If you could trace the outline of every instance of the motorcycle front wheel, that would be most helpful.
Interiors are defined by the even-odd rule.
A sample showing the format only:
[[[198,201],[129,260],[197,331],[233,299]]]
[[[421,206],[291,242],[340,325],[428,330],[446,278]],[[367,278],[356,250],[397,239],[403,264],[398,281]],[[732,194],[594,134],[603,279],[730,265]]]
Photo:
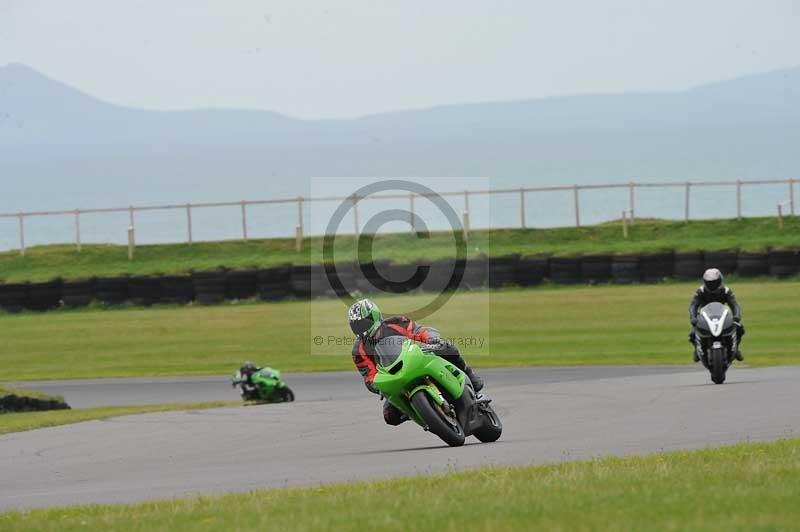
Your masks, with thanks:
[[[441,406],[436,403],[426,391],[420,390],[411,397],[411,403],[427,425],[429,431],[435,434],[449,445],[454,447],[463,445],[465,441],[465,434],[463,429],[453,415],[449,415]]]
[[[287,386],[286,385],[283,389],[283,400],[286,402],[292,402],[295,400],[295,396],[293,391]]]
[[[727,367],[727,359],[725,349],[721,347],[717,348],[711,348],[709,354],[709,367],[712,381],[716,384],[721,384],[725,382]]]
[[[497,441],[502,433],[502,424],[496,413],[491,406],[485,405],[482,409],[483,424],[480,428],[474,431],[474,436],[483,443],[488,443]]]

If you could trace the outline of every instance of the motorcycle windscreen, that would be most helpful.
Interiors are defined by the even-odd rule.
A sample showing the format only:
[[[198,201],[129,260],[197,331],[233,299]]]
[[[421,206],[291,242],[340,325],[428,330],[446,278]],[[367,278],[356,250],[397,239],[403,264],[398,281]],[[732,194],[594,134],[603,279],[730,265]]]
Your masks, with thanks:
[[[700,312],[701,316],[704,314],[708,316],[709,319],[721,319],[723,315],[727,309],[727,307],[721,303],[717,302],[713,302],[708,304],[701,308]]]
[[[381,339],[377,342],[375,350],[376,352],[377,364],[383,367],[387,367],[390,366],[396,362],[402,352],[403,344],[407,339],[402,336],[390,336]]]
[[[700,309],[697,330],[702,334],[710,334],[718,337],[721,333],[729,331],[733,324],[732,314],[729,308],[724,304],[717,302],[712,302]]]

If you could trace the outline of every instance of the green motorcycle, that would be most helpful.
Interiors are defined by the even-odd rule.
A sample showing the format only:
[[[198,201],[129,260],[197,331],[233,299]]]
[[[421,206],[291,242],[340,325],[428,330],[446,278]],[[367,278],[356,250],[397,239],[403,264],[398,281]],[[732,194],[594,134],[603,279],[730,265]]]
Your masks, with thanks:
[[[261,367],[253,374],[249,380],[244,377],[239,370],[232,377],[232,386],[239,386],[242,399],[246,401],[255,401],[268,403],[287,402],[291,402],[295,399],[293,391],[282,381],[280,371],[274,369],[269,367]]]
[[[495,442],[502,434],[502,423],[490,404],[491,400],[475,392],[471,382],[465,374],[446,360],[434,354],[439,346],[424,344],[419,345],[405,338],[402,343],[384,344],[382,339],[376,346],[378,372],[373,381],[373,386],[392,404],[427,431],[434,433],[450,446],[463,446],[466,436],[473,435],[482,442]]]

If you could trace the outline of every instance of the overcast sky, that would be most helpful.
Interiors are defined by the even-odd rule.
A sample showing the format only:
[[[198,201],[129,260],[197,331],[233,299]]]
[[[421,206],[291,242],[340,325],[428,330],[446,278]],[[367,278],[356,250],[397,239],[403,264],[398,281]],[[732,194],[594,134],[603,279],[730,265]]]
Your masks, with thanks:
[[[500,0],[372,1],[366,0],[216,1],[0,0],[0,65],[18,61],[105,100],[129,106],[163,109],[226,107],[269,109],[297,117],[348,117],[383,111],[456,103],[516,99],[591,92],[680,89],[708,82],[800,64],[800,2],[793,0],[706,0],[504,1]]]

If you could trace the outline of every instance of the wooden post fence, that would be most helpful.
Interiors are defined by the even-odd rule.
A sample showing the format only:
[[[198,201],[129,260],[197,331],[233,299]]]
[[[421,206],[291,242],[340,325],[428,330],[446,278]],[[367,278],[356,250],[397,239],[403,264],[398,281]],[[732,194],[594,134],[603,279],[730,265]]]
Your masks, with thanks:
[[[302,249],[302,240],[307,232],[303,220],[303,204],[308,201],[337,202],[352,201],[354,221],[354,234],[360,237],[359,203],[363,200],[379,199],[408,200],[411,231],[417,232],[415,208],[416,194],[403,192],[399,194],[377,194],[373,197],[343,196],[305,198],[301,196],[291,198],[201,203],[197,204],[187,203],[133,206],[113,208],[98,207],[94,208],[51,211],[14,211],[0,214],[0,219],[17,220],[18,225],[19,251],[23,257],[26,253],[27,240],[32,239],[26,233],[25,218],[35,216],[71,216],[74,221],[74,240],[77,251],[82,251],[83,237],[82,231],[87,214],[128,213],[129,227],[136,228],[136,210],[141,212],[184,209],[186,214],[186,239],[189,244],[194,244],[193,209],[210,207],[239,207],[241,221],[241,233],[232,237],[249,240],[248,207],[252,205],[282,205],[296,203],[298,216],[295,228],[299,244],[297,249]],[[464,196],[463,218],[466,222],[465,231],[469,232],[471,214],[469,203],[470,195],[511,195],[519,198],[519,227],[527,229],[527,198],[529,193],[572,192],[575,227],[581,227],[580,190],[627,190],[627,223],[630,228],[634,225],[637,213],[636,198],[637,188],[656,189],[684,189],[683,219],[687,224],[691,219],[691,194],[695,187],[735,187],[737,219],[743,219],[743,186],[754,187],[760,185],[775,185],[788,186],[788,200],[782,201],[781,215],[797,216],[796,178],[756,180],[738,179],[725,181],[675,181],[648,183],[637,183],[633,181],[625,183],[591,185],[587,184],[561,185],[545,187],[519,187],[504,189],[476,190],[453,190],[440,193],[444,196]],[[615,211],[609,207],[608,216]],[[516,226],[512,215],[511,226]],[[181,241],[179,234],[175,240]]]
[[[192,216],[191,204],[187,202],[186,206],[187,224],[187,229],[188,243],[190,246],[193,242]]]
[[[80,210],[76,208],[75,213],[75,231],[76,247],[78,252],[82,251],[81,250],[81,239],[80,216]]]
[[[24,257],[26,252],[25,245],[24,222],[24,214],[20,211],[18,215],[19,219],[19,230],[20,250],[20,254]]]
[[[248,240],[247,224],[246,203],[245,201],[241,201],[241,211],[242,233],[242,237],[244,241]]]

